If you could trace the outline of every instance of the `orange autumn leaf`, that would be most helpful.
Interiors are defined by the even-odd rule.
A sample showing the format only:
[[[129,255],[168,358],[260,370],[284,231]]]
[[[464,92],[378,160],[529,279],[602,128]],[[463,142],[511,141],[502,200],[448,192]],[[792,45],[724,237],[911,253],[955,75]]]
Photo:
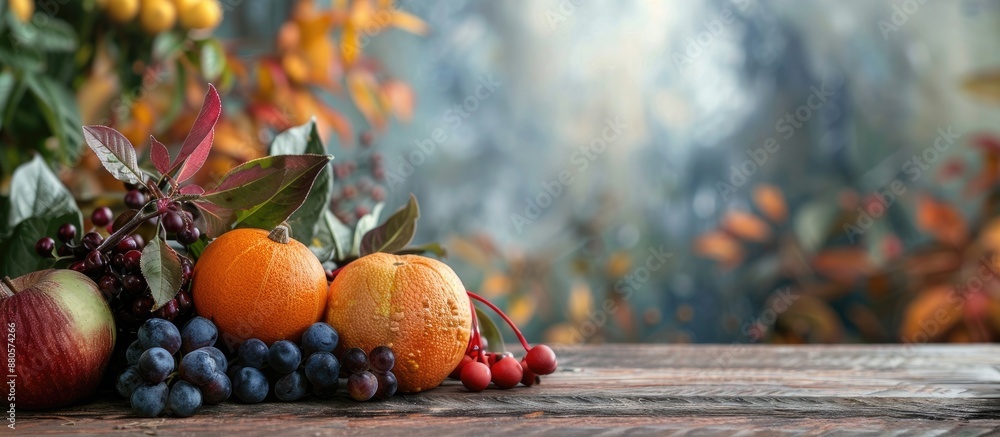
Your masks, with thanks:
[[[848,247],[842,248],[828,249],[817,254],[812,261],[813,268],[822,275],[841,284],[850,284],[873,273],[875,269],[875,265],[866,250],[859,248]]]
[[[385,125],[385,121],[380,104],[379,98],[375,91],[378,89],[378,85],[373,75],[367,71],[357,70],[353,70],[348,74],[347,79],[348,91],[358,110],[376,129],[380,129]]]
[[[722,220],[721,227],[736,236],[746,240],[760,242],[767,241],[771,236],[771,231],[769,225],[764,221],[752,214],[738,210],[731,210],[726,213]]]
[[[694,250],[696,254],[711,259],[715,260],[727,268],[735,267],[743,259],[743,248],[734,238],[724,232],[718,231],[714,231],[702,235],[696,238],[694,242]]]
[[[911,302],[907,306],[904,312],[904,319],[900,327],[900,340],[905,343],[922,343],[938,341],[957,323],[962,319],[962,311],[964,304],[964,298],[948,286],[940,286],[923,291]]]
[[[756,206],[774,223],[781,223],[785,221],[788,213],[787,206],[784,196],[780,189],[773,185],[763,184],[755,187],[753,194],[753,200]]]
[[[917,212],[917,227],[922,231],[930,234],[937,240],[943,243],[958,246],[966,241],[968,234],[967,224],[959,211],[947,203],[938,201],[929,196],[922,196],[918,199]]]
[[[392,17],[391,24],[395,27],[417,35],[426,35],[429,30],[429,26],[421,19],[413,15],[397,9],[392,9]]]
[[[410,86],[398,80],[391,80],[382,84],[382,92],[386,97],[389,106],[397,118],[403,121],[409,121],[412,119],[415,103],[415,94]]]

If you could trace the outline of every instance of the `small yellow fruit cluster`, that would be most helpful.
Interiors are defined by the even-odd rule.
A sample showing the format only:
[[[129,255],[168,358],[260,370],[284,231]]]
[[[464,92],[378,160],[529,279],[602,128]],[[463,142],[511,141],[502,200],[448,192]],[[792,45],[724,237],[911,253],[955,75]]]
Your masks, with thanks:
[[[16,18],[23,23],[29,22],[34,12],[34,0],[9,0],[9,7]]]
[[[130,22],[138,18],[142,29],[149,34],[157,34],[173,28],[178,22],[182,28],[199,30],[204,29],[211,29],[217,26],[221,21],[223,13],[221,6],[217,0],[98,0],[98,4],[112,21],[122,24]]]

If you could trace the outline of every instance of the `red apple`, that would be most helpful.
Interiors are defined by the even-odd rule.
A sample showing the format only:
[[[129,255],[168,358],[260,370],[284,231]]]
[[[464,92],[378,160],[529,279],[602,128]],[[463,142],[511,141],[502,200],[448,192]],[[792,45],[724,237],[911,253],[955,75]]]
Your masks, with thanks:
[[[0,326],[6,338],[4,347],[7,358],[4,362],[2,396],[18,408],[33,409],[53,408],[71,404],[91,395],[96,391],[114,348],[116,330],[113,316],[97,285],[83,274],[69,269],[57,270],[51,269],[30,273],[12,280],[5,277],[0,285]]]

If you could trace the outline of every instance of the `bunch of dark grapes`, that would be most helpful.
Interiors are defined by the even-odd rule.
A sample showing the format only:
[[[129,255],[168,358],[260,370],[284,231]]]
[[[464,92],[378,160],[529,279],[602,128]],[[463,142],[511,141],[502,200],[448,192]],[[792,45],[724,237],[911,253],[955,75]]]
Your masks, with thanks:
[[[135,414],[144,417],[154,417],[167,413],[180,417],[191,417],[203,405],[215,405],[229,398],[232,392],[232,382],[224,372],[228,361],[222,351],[214,347],[218,336],[217,327],[210,321],[199,316],[188,321],[180,331],[172,322],[158,318],[150,318],[139,328],[138,339],[129,346],[126,354],[129,366],[119,376],[116,383],[116,391],[122,396],[128,399]]]
[[[299,344],[286,340],[280,340],[269,346],[259,339],[254,338],[243,341],[238,350],[238,358],[229,370],[235,396],[245,403],[260,403],[269,397],[286,402],[296,401],[310,394],[319,399],[330,399],[338,389],[340,377],[350,377],[347,384],[349,395],[356,400],[386,399],[395,393],[397,386],[396,380],[391,371],[395,361],[394,353],[387,347],[381,346],[372,351],[372,362],[361,349],[350,349],[342,356],[344,367],[333,353],[339,342],[339,336],[335,329],[325,323],[320,322],[312,325],[305,331]]]
[[[154,311],[154,301],[141,270],[141,255],[146,242],[141,233],[130,233],[124,236],[122,230],[139,214],[148,201],[146,188],[126,185],[129,190],[124,197],[124,202],[128,209],[115,218],[111,209],[106,206],[96,208],[92,213],[91,218],[94,228],[80,237],[74,224],[66,223],[59,228],[56,236],[61,243],[56,247],[56,240],[46,236],[36,242],[36,252],[43,257],[56,257],[70,268],[85,274],[95,281],[112,308],[119,324],[134,329],[151,317],[181,321],[192,313],[192,298],[189,289],[193,268],[193,262],[181,254],[182,283],[175,297]],[[164,202],[165,210],[160,214],[152,216],[146,221],[154,223],[158,220],[169,238],[183,245],[189,245],[197,241],[201,234],[194,222],[195,216],[176,202]],[[132,222],[130,228],[138,229],[138,224]]]

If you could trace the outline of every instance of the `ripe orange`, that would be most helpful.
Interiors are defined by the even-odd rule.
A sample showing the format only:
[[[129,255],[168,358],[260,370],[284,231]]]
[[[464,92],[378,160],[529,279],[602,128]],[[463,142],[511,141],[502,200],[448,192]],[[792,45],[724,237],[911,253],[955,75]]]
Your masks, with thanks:
[[[462,359],[469,341],[471,329],[470,302],[462,282],[451,268],[437,260],[421,256],[374,253],[361,258],[347,265],[336,277],[330,287],[330,298],[325,321],[335,327],[340,335],[340,348],[358,347],[367,352],[380,345],[390,346],[396,355],[396,363],[392,371],[396,375],[400,392],[418,392],[436,387],[446,378]]]
[[[203,29],[211,29],[215,27],[222,21],[223,13],[221,6],[216,0],[201,0],[190,5],[184,9],[180,10],[180,22],[183,28],[198,30]]]
[[[215,323],[228,343],[235,345],[249,338],[258,338],[268,344],[284,339],[298,341],[306,328],[321,319],[327,301],[328,289],[325,273],[319,261],[306,246],[288,237],[287,228],[280,226],[270,233],[259,229],[236,229],[223,234],[208,245],[196,264],[193,274],[192,293],[196,312]]]

